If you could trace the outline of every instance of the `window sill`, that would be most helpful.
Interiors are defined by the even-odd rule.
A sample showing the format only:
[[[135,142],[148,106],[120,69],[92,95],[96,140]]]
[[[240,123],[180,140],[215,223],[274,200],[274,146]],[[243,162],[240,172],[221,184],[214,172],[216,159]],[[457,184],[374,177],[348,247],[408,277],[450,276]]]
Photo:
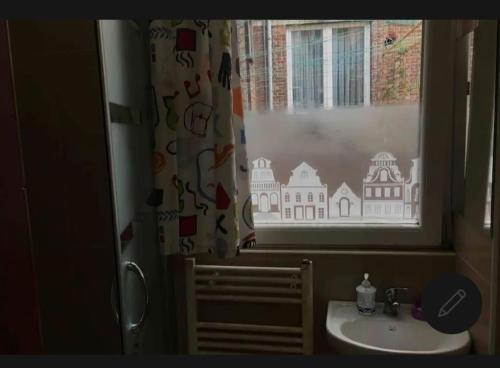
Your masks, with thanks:
[[[290,249],[289,245],[287,249],[267,248],[260,246],[259,248],[247,249],[242,249],[240,254],[258,254],[269,255],[290,254],[317,255],[375,255],[379,256],[383,255],[392,256],[390,255],[405,256],[415,256],[454,257],[457,253],[453,250],[445,250],[441,248],[434,247],[433,249],[415,249],[409,250],[408,247],[400,248],[386,249],[373,249],[373,247],[370,249],[331,249],[319,248],[305,249],[305,247]]]

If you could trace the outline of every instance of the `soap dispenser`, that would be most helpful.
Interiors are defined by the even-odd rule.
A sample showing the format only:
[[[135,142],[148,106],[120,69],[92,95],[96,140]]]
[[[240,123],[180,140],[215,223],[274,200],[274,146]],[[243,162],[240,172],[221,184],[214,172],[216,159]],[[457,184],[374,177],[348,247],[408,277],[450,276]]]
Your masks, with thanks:
[[[376,305],[375,301],[375,297],[376,287],[372,286],[369,280],[368,281],[369,275],[368,273],[364,273],[364,279],[361,284],[356,287],[357,297],[357,308],[360,313],[365,315],[369,315],[375,312]]]

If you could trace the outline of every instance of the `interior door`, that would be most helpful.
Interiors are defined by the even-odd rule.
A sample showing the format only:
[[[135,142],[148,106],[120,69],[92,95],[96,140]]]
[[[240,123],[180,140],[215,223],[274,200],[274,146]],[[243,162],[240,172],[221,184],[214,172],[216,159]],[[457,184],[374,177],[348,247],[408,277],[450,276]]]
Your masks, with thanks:
[[[17,120],[22,161],[22,193],[27,206],[23,207],[29,231],[23,235],[31,237],[27,243],[22,240],[9,242],[9,246],[24,249],[31,253],[37,303],[38,324],[43,354],[118,354],[122,352],[122,338],[120,329],[113,320],[110,305],[110,286],[115,275],[116,261],[113,216],[101,79],[99,65],[96,22],[88,20],[8,20],[7,25],[16,109],[8,114]],[[23,325],[31,320],[28,296],[9,295],[8,306],[15,302],[26,303],[19,311],[25,321],[18,321],[15,315],[7,315],[18,334],[23,332]],[[16,267],[10,278],[30,277],[24,264],[12,262],[8,267]],[[15,281],[16,293],[30,293],[30,289]],[[3,172],[16,175],[3,165]],[[9,338],[10,345],[17,339]],[[0,304],[5,305],[3,298]]]
[[[150,83],[148,52],[147,23],[142,23],[124,20],[105,20],[98,22],[99,29],[104,86],[108,116],[108,133],[113,181],[116,231],[119,242],[117,250],[120,265],[117,289],[120,290],[121,322],[124,339],[124,349],[126,354],[147,353],[166,353],[170,351],[165,292],[166,286],[162,281],[165,270],[165,259],[160,256],[157,238],[155,208],[148,204],[148,197],[153,191],[154,182],[151,162],[153,155],[154,116]]]

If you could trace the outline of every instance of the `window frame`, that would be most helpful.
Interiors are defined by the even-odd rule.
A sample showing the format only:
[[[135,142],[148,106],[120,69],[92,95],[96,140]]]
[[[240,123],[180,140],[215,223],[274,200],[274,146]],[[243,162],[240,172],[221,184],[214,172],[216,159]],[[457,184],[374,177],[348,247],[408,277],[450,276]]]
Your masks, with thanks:
[[[346,246],[391,248],[440,248],[446,246],[442,240],[447,231],[442,229],[450,221],[450,198],[451,146],[453,115],[453,69],[449,66],[454,64],[454,41],[455,21],[423,20],[422,25],[421,100],[420,109],[420,134],[419,139],[422,164],[420,186],[421,195],[419,224],[318,224],[310,225],[260,224],[256,225],[257,248],[275,248],[300,249],[317,247]],[[287,29],[287,43],[290,36]]]
[[[323,108],[327,110],[337,108],[333,103],[332,75],[333,71],[332,56],[332,29],[357,28],[364,27],[364,59],[363,74],[364,78],[363,83],[363,105],[369,105],[371,100],[371,36],[370,21],[358,21],[354,22],[338,21],[334,22],[296,25],[292,24],[287,24],[286,38],[287,76],[288,85],[287,83],[287,111],[291,112],[303,110],[303,107],[294,107],[293,96],[293,88],[292,55],[291,49],[292,47],[292,41],[291,32],[296,31],[311,31],[322,30],[323,46]],[[331,42],[324,42],[325,39]]]
[[[479,20],[472,22],[469,28],[460,31],[456,38],[456,45],[457,62],[455,67],[457,83],[455,89],[456,108],[454,147],[454,156],[453,205],[455,214],[463,218],[480,233],[491,238],[492,234],[491,223],[485,223],[485,214],[486,208],[490,165],[495,165],[491,161],[490,150],[494,143],[495,131],[498,117],[495,116],[495,95],[498,96],[496,81],[498,64],[497,57],[497,50],[484,45],[496,45],[498,28],[498,24],[493,20]],[[466,113],[467,98],[466,85],[471,82],[469,90],[470,106],[469,114]],[[469,60],[469,40],[473,43],[474,51],[471,59]],[[472,72],[469,82],[467,72],[469,61],[472,62]],[[484,97],[492,96],[491,100]]]

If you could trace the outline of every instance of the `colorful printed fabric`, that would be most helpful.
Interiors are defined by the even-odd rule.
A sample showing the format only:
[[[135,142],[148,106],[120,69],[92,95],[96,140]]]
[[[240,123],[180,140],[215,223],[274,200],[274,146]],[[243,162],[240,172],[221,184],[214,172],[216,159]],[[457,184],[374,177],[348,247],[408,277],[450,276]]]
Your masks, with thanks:
[[[240,248],[251,247],[255,242],[243,119],[243,112],[237,51],[236,28],[234,22],[223,20],[155,20],[150,23],[151,70],[158,115],[158,120],[155,129],[155,150],[153,161],[156,188],[149,201],[157,206],[160,244],[163,254],[181,253],[186,255],[207,252],[226,258],[237,255]]]

